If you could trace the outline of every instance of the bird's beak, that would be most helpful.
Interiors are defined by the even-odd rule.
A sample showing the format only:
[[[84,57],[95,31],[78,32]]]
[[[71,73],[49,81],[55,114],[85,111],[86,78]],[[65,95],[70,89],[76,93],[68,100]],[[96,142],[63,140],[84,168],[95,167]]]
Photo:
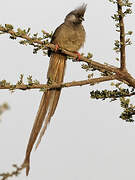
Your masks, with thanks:
[[[83,21],[85,20],[84,17],[80,17],[80,20]]]

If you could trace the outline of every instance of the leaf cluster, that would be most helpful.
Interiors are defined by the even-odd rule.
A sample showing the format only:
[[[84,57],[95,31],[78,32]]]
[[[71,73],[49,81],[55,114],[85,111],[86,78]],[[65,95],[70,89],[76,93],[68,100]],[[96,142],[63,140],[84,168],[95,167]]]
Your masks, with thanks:
[[[134,104],[130,104],[130,99],[125,97],[127,97],[134,96],[135,94],[135,90],[133,87],[131,90],[122,88],[121,86],[120,88],[121,83],[115,83],[117,84],[112,83],[111,85],[115,86],[117,88],[115,89],[111,91],[112,90],[107,90],[107,89],[99,91],[99,90],[94,91],[94,90],[90,92],[90,95],[92,99],[98,99],[96,100],[100,99],[104,100],[107,99],[111,99],[111,102],[119,99],[120,100],[120,104],[123,109],[123,111],[120,116],[120,118],[128,122],[132,122],[134,121],[133,119],[133,115],[135,115],[135,106],[132,105]]]
[[[121,106],[121,107],[125,110],[121,113],[120,118],[128,122],[134,122],[133,115],[135,115],[135,105],[134,107],[131,103],[130,105],[130,99],[127,99],[123,97],[120,98]]]

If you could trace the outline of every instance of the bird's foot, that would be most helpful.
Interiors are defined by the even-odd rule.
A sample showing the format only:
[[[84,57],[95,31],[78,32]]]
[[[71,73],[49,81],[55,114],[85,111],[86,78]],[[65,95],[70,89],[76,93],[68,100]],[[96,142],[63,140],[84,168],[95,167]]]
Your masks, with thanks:
[[[59,45],[57,43],[55,46],[55,52],[57,52],[59,48]]]
[[[75,52],[76,55],[77,53],[77,58],[75,59],[79,61],[81,57],[81,54],[79,52]]]

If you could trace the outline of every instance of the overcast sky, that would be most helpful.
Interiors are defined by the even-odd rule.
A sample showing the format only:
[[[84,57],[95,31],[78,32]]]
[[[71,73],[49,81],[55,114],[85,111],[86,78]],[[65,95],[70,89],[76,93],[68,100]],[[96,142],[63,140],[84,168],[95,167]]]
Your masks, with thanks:
[[[108,100],[104,101],[99,101],[91,100],[89,92],[94,88],[87,86],[68,88],[63,89],[57,109],[37,151],[32,151],[31,158],[31,167],[29,176],[27,180],[47,179],[48,180],[111,180],[135,180],[135,124],[122,121],[119,117],[122,110],[118,101],[110,103]],[[39,90],[20,91],[19,90],[12,94],[7,90],[0,90],[0,104],[6,101],[10,104],[11,109],[3,114],[0,126],[0,173],[14,170],[11,165],[15,163],[19,165],[23,162],[29,137],[38,108],[42,94]],[[1,1],[0,15],[1,19],[0,24],[13,24],[15,28],[26,28],[31,27],[33,33],[39,32],[43,29],[48,32],[54,31],[56,27],[62,23],[67,13],[83,3],[81,0],[73,0],[64,1],[60,0],[54,1],[37,0],[39,1],[25,0],[22,1],[14,0]],[[115,59],[117,55],[112,51],[114,40],[118,38],[118,34],[116,33],[114,23],[110,16],[113,15],[115,8],[112,4],[104,0],[97,0],[91,1],[87,0],[83,1],[88,4],[85,19],[84,26],[86,30],[86,42],[84,46],[80,51],[85,53],[92,52],[96,61],[104,63],[104,62],[118,66],[120,65]],[[0,80],[5,79],[15,84],[21,73],[26,77],[32,75],[33,79],[37,79],[42,83],[46,83],[46,74],[48,66],[49,58],[44,56],[40,52],[36,55],[32,55],[32,47],[20,45],[17,40],[10,40],[7,35],[0,36],[0,55],[1,59]],[[87,79],[88,73],[81,69],[81,63],[76,63],[68,60],[64,82]],[[135,34],[132,36],[133,46],[127,48],[127,65],[130,73],[135,76],[134,68],[135,66],[134,57],[135,47]],[[126,18],[126,31],[135,29],[135,15],[134,14]],[[94,87],[96,89],[104,89],[110,86],[110,82],[103,83]],[[22,180],[26,179],[24,170],[20,176],[19,174],[18,180]],[[133,11],[135,10],[135,5]]]

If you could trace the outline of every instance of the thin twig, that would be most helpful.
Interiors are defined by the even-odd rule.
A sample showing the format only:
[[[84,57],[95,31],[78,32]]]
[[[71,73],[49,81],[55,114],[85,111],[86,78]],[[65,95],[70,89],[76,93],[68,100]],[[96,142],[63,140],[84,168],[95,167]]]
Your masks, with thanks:
[[[16,176],[17,177],[21,172],[24,168],[23,167],[19,167],[15,164],[12,166],[17,169],[11,172],[12,173],[7,172],[5,173],[1,173],[0,175],[2,178],[0,180],[5,180],[9,178],[10,177]]]

